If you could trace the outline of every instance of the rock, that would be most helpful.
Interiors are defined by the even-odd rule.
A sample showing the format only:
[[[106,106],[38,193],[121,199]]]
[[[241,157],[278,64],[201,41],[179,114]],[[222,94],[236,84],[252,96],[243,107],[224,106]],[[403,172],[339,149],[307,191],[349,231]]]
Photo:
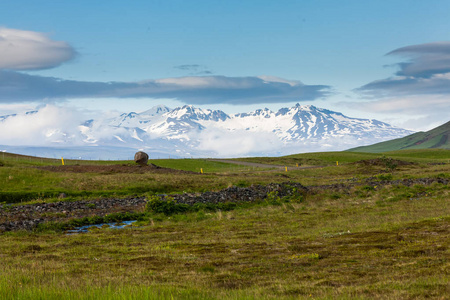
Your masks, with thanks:
[[[68,196],[64,193],[62,193],[57,197],[60,199],[66,198]]]
[[[134,161],[138,164],[143,165],[147,165],[149,157],[147,153],[140,151],[136,153],[134,157]]]

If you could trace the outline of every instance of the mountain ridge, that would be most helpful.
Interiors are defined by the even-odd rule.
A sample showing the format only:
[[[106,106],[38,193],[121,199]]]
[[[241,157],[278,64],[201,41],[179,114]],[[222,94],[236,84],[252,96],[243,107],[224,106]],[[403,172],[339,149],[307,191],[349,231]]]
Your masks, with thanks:
[[[356,146],[402,137],[413,132],[395,127],[377,120],[346,117],[341,113],[309,105],[298,104],[292,107],[284,108],[275,111],[265,108],[246,113],[227,114],[220,110],[203,109],[188,105],[171,109],[161,104],[140,113],[130,112],[107,118],[90,119],[78,124],[74,134],[65,134],[63,130],[58,128],[47,131],[44,146],[57,145],[67,147],[71,145],[103,148],[108,147],[116,147],[170,154],[180,157],[201,157],[274,156],[305,152],[344,150]],[[0,122],[3,122],[12,116],[2,116]]]
[[[376,153],[400,150],[430,149],[450,149],[450,121],[426,132],[417,132],[402,138],[382,142],[367,146],[358,147],[350,149],[347,151],[360,152],[369,152]]]

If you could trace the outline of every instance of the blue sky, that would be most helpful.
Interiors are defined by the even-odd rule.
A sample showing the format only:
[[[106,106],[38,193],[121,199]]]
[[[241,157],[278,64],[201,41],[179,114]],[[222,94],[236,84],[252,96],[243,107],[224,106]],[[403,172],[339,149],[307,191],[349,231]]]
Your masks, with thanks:
[[[374,118],[414,130],[426,130],[448,121],[450,106],[450,1],[335,1],[263,1],[83,1],[41,1],[3,0],[0,7],[0,115],[51,103],[63,107],[92,110],[142,111],[160,103],[172,107],[185,104],[224,110],[229,113],[247,111],[263,107],[277,109],[299,103],[340,111],[353,117]]]

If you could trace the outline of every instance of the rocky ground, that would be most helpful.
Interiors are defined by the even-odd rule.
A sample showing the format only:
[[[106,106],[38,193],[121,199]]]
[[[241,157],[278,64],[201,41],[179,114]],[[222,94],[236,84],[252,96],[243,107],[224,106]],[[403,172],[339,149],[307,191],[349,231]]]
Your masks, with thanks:
[[[229,202],[251,202],[265,199],[269,193],[275,193],[279,197],[291,196],[295,193],[307,193],[309,189],[299,183],[293,182],[280,183],[282,184],[273,183],[265,186],[259,185],[253,185],[249,187],[239,187],[233,186],[217,192],[208,192],[195,194],[189,193],[166,196],[166,195],[161,196],[163,199],[169,197],[173,198],[178,203],[182,203],[192,205],[198,203],[205,203],[203,204],[211,203],[213,204]]]
[[[39,203],[23,205],[9,205],[5,204],[0,206],[0,232],[15,230],[31,230],[41,223],[52,221],[65,221],[76,218],[95,216],[103,216],[107,214],[121,212],[143,212],[147,200],[143,197],[118,199],[113,198],[93,200],[71,201],[64,201],[48,203]],[[274,183],[265,186],[255,185],[248,187],[230,187],[217,192],[208,192],[195,194],[189,193],[173,195],[159,195],[163,200],[172,197],[176,202],[192,205],[196,203],[246,202],[259,201],[264,199],[271,193],[280,197],[289,196],[295,193],[306,194],[312,194],[325,191],[332,192],[336,191],[347,192],[352,188],[359,185],[379,186],[388,185],[398,185],[411,186],[416,184],[429,185],[435,182],[448,185],[450,180],[446,178],[423,178],[395,180],[381,180],[373,176],[361,182],[356,179],[337,184],[305,187],[299,183],[291,182],[278,184]]]
[[[134,212],[143,211],[146,201],[144,197],[139,198],[111,199],[112,198],[86,201],[65,201],[46,203],[39,203],[24,205],[6,205],[0,206],[0,232],[4,231],[19,230],[31,230],[41,223],[52,221],[63,221],[76,218],[95,216],[104,216],[107,214],[121,212]]]

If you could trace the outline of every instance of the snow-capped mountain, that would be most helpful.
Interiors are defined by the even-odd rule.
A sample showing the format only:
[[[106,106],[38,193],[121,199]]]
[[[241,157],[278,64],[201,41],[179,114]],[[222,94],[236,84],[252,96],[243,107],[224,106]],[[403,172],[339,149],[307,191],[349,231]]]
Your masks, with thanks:
[[[304,152],[341,150],[405,136],[413,133],[376,120],[350,118],[340,113],[307,105],[297,105],[290,108],[283,108],[276,112],[267,109],[259,109],[253,112],[228,115],[222,111],[198,108],[188,105],[172,109],[161,105],[140,113],[132,112],[105,119],[90,119],[77,126],[78,136],[70,135],[74,139],[82,139],[82,145],[102,149],[106,147],[141,149],[150,153],[165,153],[174,157],[206,157],[260,155],[280,155]],[[7,118],[0,117],[0,124]],[[70,146],[70,141],[66,140],[66,146]],[[56,142],[49,139],[48,144]]]

